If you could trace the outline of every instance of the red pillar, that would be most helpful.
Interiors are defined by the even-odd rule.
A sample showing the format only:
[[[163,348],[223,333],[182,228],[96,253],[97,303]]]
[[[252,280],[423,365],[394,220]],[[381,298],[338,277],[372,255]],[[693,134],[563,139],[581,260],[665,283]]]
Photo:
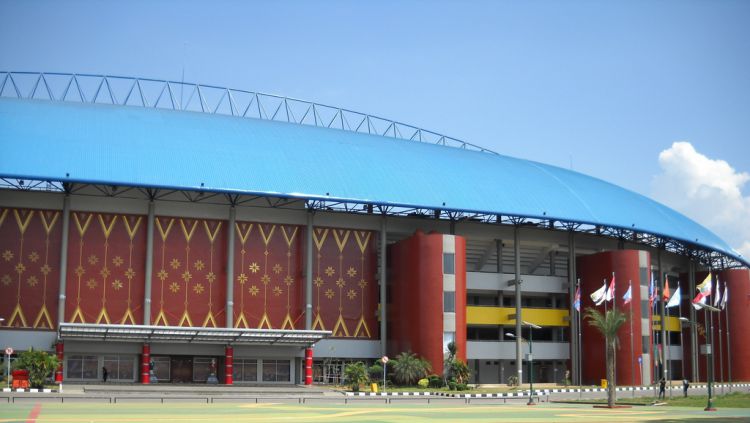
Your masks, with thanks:
[[[233,385],[233,346],[226,346],[225,351],[225,385]]]
[[[313,348],[306,348],[305,353],[305,386],[312,386],[312,376],[313,354]]]
[[[141,380],[142,384],[150,384],[150,345],[146,344],[143,344],[142,351]]]
[[[58,366],[55,373],[55,382],[59,384],[63,382],[63,372],[64,350],[64,344],[61,342],[56,342],[56,353],[58,360]]]

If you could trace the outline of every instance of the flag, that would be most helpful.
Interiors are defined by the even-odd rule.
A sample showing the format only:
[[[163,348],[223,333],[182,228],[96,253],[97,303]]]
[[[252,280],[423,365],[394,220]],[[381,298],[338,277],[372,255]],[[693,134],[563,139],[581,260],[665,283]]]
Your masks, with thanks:
[[[592,300],[595,304],[597,306],[601,305],[605,300],[606,299],[607,289],[606,280],[605,282],[601,288],[600,288],[591,294],[590,295],[590,296]]]
[[[623,298],[623,305],[626,305],[630,303],[632,299],[632,295],[631,290],[632,292],[632,286],[630,282],[629,285],[628,289],[624,295]]]
[[[667,309],[675,306],[679,306],[679,305],[681,301],[681,296],[680,287],[678,283],[678,286],[674,293],[666,305]]]
[[[728,300],[728,287],[726,282],[725,281],[724,290],[724,291],[721,303],[721,309],[724,310],[727,304]]]
[[[665,283],[662,294],[662,300],[664,301],[668,301],[670,298],[670,290],[668,282],[668,279],[665,275]]]
[[[607,290],[605,299],[606,301],[610,301],[614,299],[615,297],[615,277],[613,273],[612,279]]]
[[[701,284],[695,287],[699,291],[695,298],[692,301],[694,308],[700,310],[706,304],[706,298],[710,295],[712,287],[712,283],[711,274],[709,273]]]
[[[581,302],[581,295],[580,286],[578,286],[575,293],[574,304],[574,308],[579,312],[580,312]]]
[[[654,283],[654,279],[652,278],[649,285],[649,308],[651,309],[653,306],[656,297],[656,293]]]
[[[714,302],[714,307],[718,308],[721,302],[721,290],[720,281],[717,281],[717,286],[716,286]]]

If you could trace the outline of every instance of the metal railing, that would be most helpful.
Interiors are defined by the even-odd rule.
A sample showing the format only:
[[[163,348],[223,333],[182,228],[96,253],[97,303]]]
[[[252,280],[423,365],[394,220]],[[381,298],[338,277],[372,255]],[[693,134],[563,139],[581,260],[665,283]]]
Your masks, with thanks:
[[[26,72],[0,71],[0,97],[117,105],[199,112],[276,121],[336,129],[426,143],[497,154],[493,151],[461,140],[400,122],[350,110],[298,99],[251,91],[185,82],[121,76],[47,72]]]

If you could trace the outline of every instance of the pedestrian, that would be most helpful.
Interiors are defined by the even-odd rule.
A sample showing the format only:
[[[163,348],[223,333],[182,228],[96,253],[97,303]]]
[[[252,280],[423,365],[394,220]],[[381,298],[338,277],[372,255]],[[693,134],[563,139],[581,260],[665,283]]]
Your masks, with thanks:
[[[687,397],[689,386],[689,382],[687,379],[683,379],[683,391],[684,397]]]
[[[108,372],[107,368],[103,366],[102,369],[103,378],[103,382],[106,383],[108,378]]]
[[[664,399],[665,397],[666,380],[663,377],[660,381],[659,386],[659,399]]]

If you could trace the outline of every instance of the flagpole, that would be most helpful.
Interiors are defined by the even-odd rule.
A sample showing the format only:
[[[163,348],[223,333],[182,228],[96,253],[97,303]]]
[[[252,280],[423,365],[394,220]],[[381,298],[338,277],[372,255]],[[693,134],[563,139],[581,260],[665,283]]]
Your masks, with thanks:
[[[680,335],[680,347],[682,352],[681,363],[681,375],[682,379],[686,379],[685,372],[685,359],[683,335],[682,324],[682,319],[681,312],[682,302],[681,297],[678,306],[678,320],[680,323],[680,329],[679,333]],[[681,295],[679,280],[678,282],[678,291]]]
[[[577,358],[578,362],[578,371],[579,393],[579,399],[582,395],[582,388],[583,384],[582,377],[582,342],[581,336],[582,332],[581,323],[581,313],[580,308],[577,312],[577,330],[578,356]],[[579,277],[578,282],[578,286],[581,286]]]
[[[731,367],[732,369],[731,350],[731,346],[730,325],[728,309],[729,307],[728,301],[726,298],[723,300],[725,303],[725,310],[726,314],[725,318],[726,326],[727,350],[728,366],[728,378],[730,385],[730,390],[731,388],[732,378]],[[728,294],[728,290],[726,287],[726,280],[725,282],[725,294],[724,292],[725,298]]]
[[[629,283],[629,291],[631,297],[629,301],[630,307],[630,349],[631,359],[630,357],[631,365],[631,386],[636,386],[635,379],[635,365],[634,361],[636,355],[634,350],[633,331],[633,310],[632,287],[632,279]]]
[[[719,347],[720,371],[720,379],[723,384],[724,380],[723,361],[722,335],[721,312],[717,313],[718,317],[718,321],[719,337],[718,341]],[[720,285],[717,280],[717,296],[721,293],[720,289]],[[721,306],[720,302],[718,305]],[[723,394],[723,388],[722,391]]]
[[[671,335],[667,326],[666,325],[670,318],[670,312],[669,308],[667,308],[665,303],[666,316],[665,327],[667,329],[666,333],[667,343],[667,349],[666,353],[667,359],[667,367],[670,380],[669,381],[669,388],[668,386],[670,400],[672,397],[672,381],[673,377],[671,369]],[[661,301],[664,301],[663,297]]]
[[[616,382],[617,380],[617,348],[613,348],[613,366],[614,364],[613,380],[612,382],[614,387],[618,386]],[[616,288],[614,283],[615,281],[615,272],[612,272],[612,282],[613,293],[612,297],[613,303],[613,316],[616,309],[616,303],[617,299],[616,294]],[[615,334],[615,335],[619,343],[619,335]],[[614,395],[616,401],[616,390]]]

